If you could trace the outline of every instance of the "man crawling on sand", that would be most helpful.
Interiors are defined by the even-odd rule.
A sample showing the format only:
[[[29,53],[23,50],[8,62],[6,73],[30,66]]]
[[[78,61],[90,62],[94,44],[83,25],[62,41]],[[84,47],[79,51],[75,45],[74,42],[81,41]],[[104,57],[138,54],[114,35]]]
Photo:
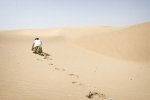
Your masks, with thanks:
[[[33,53],[34,53],[38,54],[43,55],[42,46],[42,42],[39,38],[35,38],[34,43],[33,41],[32,49]]]

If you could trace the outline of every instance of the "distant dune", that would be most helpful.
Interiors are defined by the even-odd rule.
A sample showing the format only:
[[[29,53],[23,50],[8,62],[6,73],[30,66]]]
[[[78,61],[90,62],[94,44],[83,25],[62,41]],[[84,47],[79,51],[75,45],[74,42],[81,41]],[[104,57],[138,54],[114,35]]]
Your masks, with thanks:
[[[96,27],[90,28],[92,27],[82,28],[80,30],[80,28],[72,30],[65,33],[68,33],[67,36],[72,42],[80,46],[93,51],[99,53],[103,55],[110,56],[114,58],[132,61],[143,61],[145,62],[150,61],[150,23],[142,23],[144,24],[132,25],[134,26],[118,27]],[[77,31],[74,31],[75,30]],[[85,34],[82,34],[83,33]]]

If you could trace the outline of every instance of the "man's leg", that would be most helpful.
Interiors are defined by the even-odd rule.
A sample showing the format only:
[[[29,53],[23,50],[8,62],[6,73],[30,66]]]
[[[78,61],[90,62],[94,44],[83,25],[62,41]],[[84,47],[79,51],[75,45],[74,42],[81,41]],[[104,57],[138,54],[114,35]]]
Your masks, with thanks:
[[[39,46],[37,49],[37,53],[40,53],[38,54],[42,53],[42,47]]]
[[[38,47],[34,47],[33,50],[34,52],[32,53],[37,53],[37,51]]]

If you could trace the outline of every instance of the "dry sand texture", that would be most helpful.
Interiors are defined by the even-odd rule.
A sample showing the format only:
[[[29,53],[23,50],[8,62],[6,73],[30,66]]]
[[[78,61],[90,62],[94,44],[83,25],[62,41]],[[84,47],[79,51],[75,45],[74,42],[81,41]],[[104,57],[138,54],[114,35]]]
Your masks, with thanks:
[[[150,100],[150,22],[141,24],[123,27],[113,27],[107,26],[87,27],[73,28],[51,29],[36,29],[16,30],[0,31],[0,49],[1,53],[0,60],[0,100],[86,100],[90,99],[95,100]],[[31,49],[32,43],[35,37],[39,37],[43,42],[43,51],[51,55],[46,57],[40,56],[32,53]]]

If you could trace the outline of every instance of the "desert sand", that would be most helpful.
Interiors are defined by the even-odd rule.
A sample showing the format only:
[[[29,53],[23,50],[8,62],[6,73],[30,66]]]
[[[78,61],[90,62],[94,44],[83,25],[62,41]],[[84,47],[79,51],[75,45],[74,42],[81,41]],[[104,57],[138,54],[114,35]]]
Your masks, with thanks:
[[[0,49],[1,53],[0,60],[0,100],[90,100],[88,99],[97,100],[150,100],[150,23],[141,23],[143,24],[132,25],[121,27],[102,26],[72,27],[65,28],[43,29],[30,29],[10,30],[6,30],[0,31]],[[46,57],[45,57],[32,53],[31,48],[33,41],[35,37],[39,37],[43,43],[43,51],[51,55]]]

